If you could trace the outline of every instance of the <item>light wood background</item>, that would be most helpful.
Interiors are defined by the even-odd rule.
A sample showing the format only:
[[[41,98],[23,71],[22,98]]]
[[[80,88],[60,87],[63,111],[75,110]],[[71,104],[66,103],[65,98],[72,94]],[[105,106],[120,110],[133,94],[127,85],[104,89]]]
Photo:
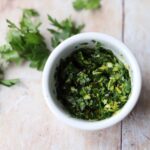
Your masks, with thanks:
[[[55,118],[46,105],[42,95],[41,82],[42,73],[28,67],[28,63],[17,67],[12,65],[6,72],[7,78],[21,78],[21,83],[11,88],[9,88],[0,86],[0,150],[150,150],[150,0],[102,0],[102,8],[96,11],[88,11],[76,12],[72,7],[72,0],[0,0],[0,42],[3,43],[7,31],[6,18],[10,19],[17,23],[21,14],[21,8],[36,8],[41,14],[41,19],[43,23],[41,31],[45,37],[48,44],[50,43],[49,33],[45,30],[49,26],[47,18],[47,13],[60,20],[66,17],[70,16],[79,23],[85,23],[86,27],[84,31],[91,31],[107,33],[121,40],[130,48],[140,64],[143,78],[143,83],[142,92],[138,103],[132,113],[122,122],[108,129],[93,132],[81,131],[67,126]]]

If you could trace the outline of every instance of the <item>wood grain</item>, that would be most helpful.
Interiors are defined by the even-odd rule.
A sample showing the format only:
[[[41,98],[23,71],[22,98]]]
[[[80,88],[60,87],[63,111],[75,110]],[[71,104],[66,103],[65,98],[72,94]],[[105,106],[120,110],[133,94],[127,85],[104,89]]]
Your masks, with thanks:
[[[120,124],[108,129],[100,131],[90,132],[82,131],[71,128],[65,125],[54,117],[49,110],[46,105],[42,95],[41,84],[41,73],[28,67],[28,64],[24,64],[24,65],[20,67],[12,66],[6,71],[7,78],[14,78],[18,77],[22,80],[20,84],[11,88],[1,87],[0,92],[0,149],[5,150],[113,150],[120,149],[120,138],[121,132]],[[6,32],[6,26],[5,19],[8,18],[16,22],[16,24],[21,13],[20,8],[24,8],[29,7],[36,8],[40,13],[43,24],[41,28],[41,31],[46,38],[48,44],[50,39],[49,34],[46,29],[49,25],[47,19],[47,13],[58,19],[62,19],[68,16],[70,16],[79,23],[85,23],[86,27],[84,31],[92,31],[103,32],[114,36],[119,39],[121,39],[122,21],[122,6],[120,0],[107,0],[103,1],[103,5],[101,9],[93,12],[89,11],[77,12],[72,8],[72,0],[41,0],[43,1],[35,0],[14,0],[10,2],[9,0],[1,0],[0,7],[0,37],[4,39]]]
[[[129,117],[124,121],[123,120],[123,125],[122,132],[123,130],[122,140],[123,138],[122,149],[125,150],[149,150],[150,148],[150,65],[149,61],[150,59],[150,38],[149,34],[150,28],[150,16],[149,12],[150,8],[150,1],[148,0],[136,0],[132,1],[130,0],[126,0],[125,3],[125,31],[124,35],[125,43],[132,51],[136,57],[140,65],[143,78],[143,83],[142,92],[138,103],[136,107]]]

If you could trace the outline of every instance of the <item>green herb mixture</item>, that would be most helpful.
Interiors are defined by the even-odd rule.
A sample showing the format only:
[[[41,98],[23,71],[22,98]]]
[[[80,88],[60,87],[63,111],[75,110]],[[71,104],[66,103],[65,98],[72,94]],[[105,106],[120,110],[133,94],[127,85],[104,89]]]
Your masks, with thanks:
[[[131,81],[128,70],[122,62],[109,50],[107,50],[100,45],[100,43],[95,43],[95,48],[91,49],[87,48],[81,48],[74,52],[68,57],[60,62],[60,63],[55,74],[56,82],[56,88],[57,96],[68,112],[74,117],[83,119],[88,120],[99,120],[104,119],[110,117],[120,109],[122,108],[127,101],[131,91]]]

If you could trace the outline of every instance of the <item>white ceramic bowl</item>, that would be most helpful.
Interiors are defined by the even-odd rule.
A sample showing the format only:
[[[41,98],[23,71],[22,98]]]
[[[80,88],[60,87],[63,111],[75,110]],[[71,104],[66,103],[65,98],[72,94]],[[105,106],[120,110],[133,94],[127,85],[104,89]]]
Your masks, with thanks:
[[[139,94],[140,96],[141,86],[141,75],[139,67],[135,58],[132,54],[130,50],[121,42],[110,36],[104,34],[98,33],[93,33],[89,32],[91,33],[82,33],[69,38],[56,47],[49,57],[44,69],[43,76],[43,93],[48,106],[50,109],[55,115],[57,117],[64,122],[69,125],[80,129],[89,130],[94,130],[103,129],[111,126],[119,122],[127,116],[131,111],[135,105],[138,100]],[[132,84],[132,89],[131,93],[127,102],[121,110],[117,113],[111,117],[103,120],[97,121],[88,121],[74,118],[69,115],[65,110],[61,103],[57,100],[56,96],[55,85],[54,74],[56,70],[56,67],[59,65],[60,59],[67,57],[69,54],[76,50],[76,48],[75,47],[80,45],[81,43],[85,43],[85,42],[89,43],[89,47],[93,45],[92,44],[91,40],[93,40],[98,41],[102,43],[103,47],[111,49],[116,56],[126,65],[129,67]]]

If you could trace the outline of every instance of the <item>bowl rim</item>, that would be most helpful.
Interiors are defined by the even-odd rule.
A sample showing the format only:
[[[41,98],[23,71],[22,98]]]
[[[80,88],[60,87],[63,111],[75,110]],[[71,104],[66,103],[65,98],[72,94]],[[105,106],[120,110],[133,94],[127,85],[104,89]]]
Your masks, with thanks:
[[[136,104],[138,100],[141,90],[142,82],[140,69],[138,64],[135,58],[131,52],[126,45],[122,43],[122,42],[111,36],[106,34],[93,32],[87,32],[85,33],[81,33],[73,36],[69,38],[64,41],[54,49],[48,59],[44,68],[42,79],[42,88],[44,97],[49,108],[55,116],[61,120],[65,123],[71,126],[79,129],[88,130],[94,130],[103,129],[114,125],[124,119],[132,110]],[[136,83],[136,86],[132,87],[132,93],[129,98],[128,100],[121,110],[117,113],[109,118],[103,119],[105,120],[95,121],[88,121],[75,118],[66,115],[60,111],[60,110],[54,102],[52,97],[49,91],[50,90],[48,87],[49,74],[51,70],[53,62],[57,59],[55,59],[60,53],[68,44],[77,42],[84,38],[87,39],[92,39],[92,37],[96,38],[99,40],[101,39],[110,43],[114,45],[119,49],[122,49],[118,51],[124,51],[124,52],[130,61],[131,65],[130,66],[132,69],[134,76],[133,81],[131,82]]]

